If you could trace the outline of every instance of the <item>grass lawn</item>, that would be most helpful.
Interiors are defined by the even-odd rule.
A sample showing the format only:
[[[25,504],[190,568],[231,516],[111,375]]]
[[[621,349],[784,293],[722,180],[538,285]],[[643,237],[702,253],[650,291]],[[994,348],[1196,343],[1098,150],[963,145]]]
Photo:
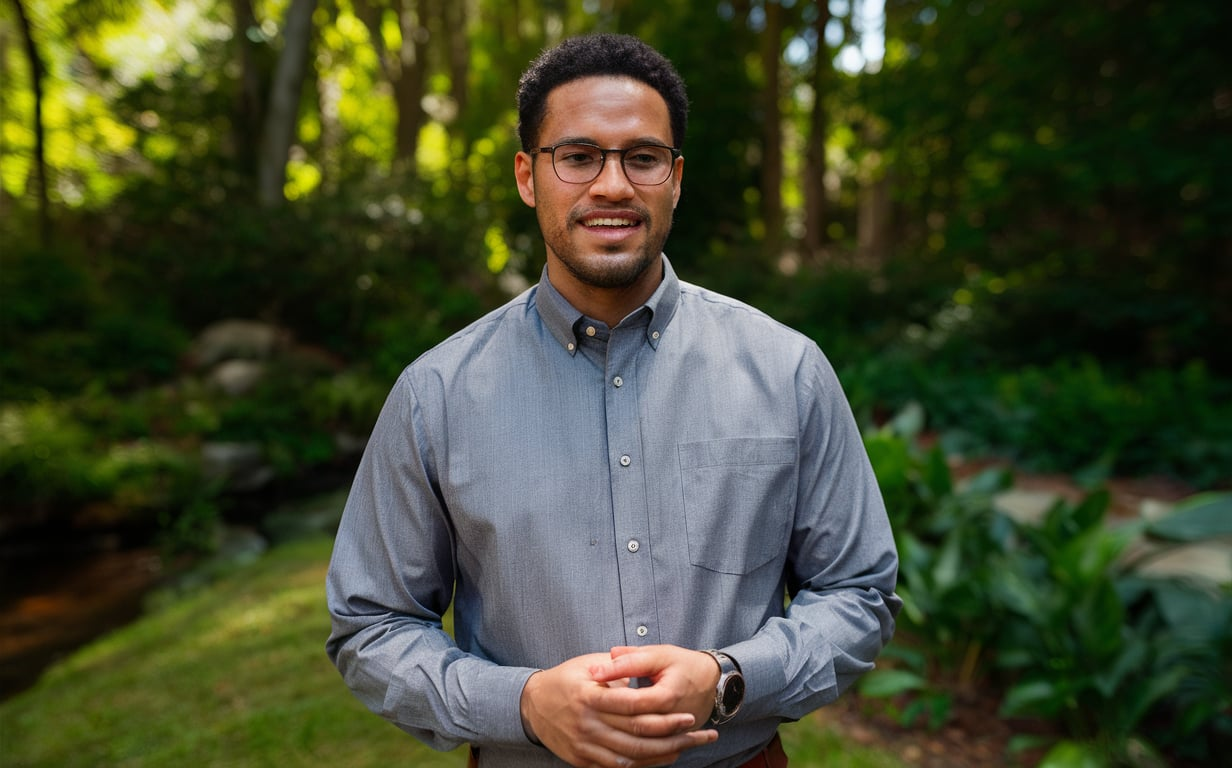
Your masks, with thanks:
[[[323,653],[328,627],[323,581],[332,540],[319,536],[281,545],[253,564],[238,568],[208,585],[157,600],[144,618],[99,640],[50,669],[37,686],[0,705],[0,764],[7,766],[300,766],[465,766],[465,749],[437,754],[370,713],[352,697]],[[824,765],[828,768],[903,768],[892,754],[859,747],[810,719],[782,729],[793,768]]]

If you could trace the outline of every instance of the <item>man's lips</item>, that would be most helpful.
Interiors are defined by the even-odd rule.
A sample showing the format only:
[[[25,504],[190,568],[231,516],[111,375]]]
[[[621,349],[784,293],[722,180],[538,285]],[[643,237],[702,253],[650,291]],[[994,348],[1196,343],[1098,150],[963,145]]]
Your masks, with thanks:
[[[622,212],[595,212],[578,217],[577,221],[580,225],[589,229],[621,229],[639,226],[643,221],[643,217],[634,213]]]

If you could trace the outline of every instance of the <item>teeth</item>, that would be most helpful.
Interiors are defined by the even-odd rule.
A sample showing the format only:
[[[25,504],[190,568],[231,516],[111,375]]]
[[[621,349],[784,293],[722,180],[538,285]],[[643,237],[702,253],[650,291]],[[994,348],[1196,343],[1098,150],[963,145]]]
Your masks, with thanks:
[[[595,219],[588,219],[586,222],[587,226],[600,226],[625,227],[634,226],[636,222],[630,219],[618,218],[599,218]]]

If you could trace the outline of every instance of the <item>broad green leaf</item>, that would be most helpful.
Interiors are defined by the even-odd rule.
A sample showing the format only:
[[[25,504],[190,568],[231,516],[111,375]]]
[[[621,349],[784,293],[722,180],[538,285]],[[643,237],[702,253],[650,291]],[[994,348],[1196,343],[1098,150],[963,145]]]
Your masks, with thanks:
[[[1006,489],[1012,485],[1012,474],[1006,469],[994,467],[980,472],[967,481],[963,490],[968,493],[987,494],[992,494]]]
[[[875,670],[863,676],[858,685],[858,689],[862,695],[873,697],[888,697],[911,691],[924,690],[927,686],[927,680],[920,675],[904,670],[889,669],[885,670]]]
[[[1092,744],[1067,740],[1058,743],[1046,754],[1039,764],[1037,768],[1104,768],[1109,765],[1104,753]]]
[[[1080,530],[1086,530],[1102,525],[1105,515],[1110,503],[1111,497],[1107,489],[1101,489],[1087,495],[1074,509],[1072,519]]]
[[[1000,709],[1001,715],[1038,714],[1048,714],[1059,710],[1066,693],[1049,681],[1035,680],[1018,684],[1010,688],[1002,702]]]
[[[909,439],[917,437],[923,430],[925,423],[925,413],[923,407],[917,401],[912,401],[902,408],[892,419],[887,426],[892,433],[901,437]]]
[[[1221,536],[1232,536],[1232,493],[1205,493],[1193,496],[1179,503],[1169,515],[1148,525],[1147,532],[1154,537],[1177,542],[1193,542]]]
[[[1155,674],[1148,675],[1141,683],[1125,692],[1125,697],[1118,702],[1124,710],[1124,726],[1126,730],[1136,729],[1139,722],[1144,718],[1155,703],[1174,693],[1188,674],[1184,669],[1175,668]],[[1212,670],[1216,675],[1218,670]]]
[[[941,591],[946,591],[955,585],[961,577],[962,563],[962,548],[963,530],[959,528],[952,532],[943,543],[941,552],[933,568],[932,575],[933,581]]]
[[[1010,738],[1007,744],[1006,751],[1010,754],[1017,754],[1029,750],[1034,750],[1052,742],[1054,737],[1027,734],[1016,734]]]
[[[945,497],[953,493],[953,480],[952,473],[946,459],[945,452],[939,447],[934,447],[927,455],[924,470],[925,484],[935,497],[940,498]]]
[[[1036,616],[1040,613],[1041,602],[1037,586],[1027,582],[1019,572],[1004,568],[993,572],[991,576],[994,580],[989,586],[997,591],[1000,598],[1008,609],[1026,617]]]
[[[881,654],[882,659],[897,659],[910,668],[919,669],[925,668],[929,656],[919,648],[910,646],[900,642],[893,642],[884,648]]]
[[[1213,638],[1221,628],[1227,626],[1232,606],[1227,599],[1220,600],[1216,595],[1185,582],[1173,579],[1161,579],[1150,585],[1155,602],[1168,625],[1171,629],[1187,628],[1204,636]]]

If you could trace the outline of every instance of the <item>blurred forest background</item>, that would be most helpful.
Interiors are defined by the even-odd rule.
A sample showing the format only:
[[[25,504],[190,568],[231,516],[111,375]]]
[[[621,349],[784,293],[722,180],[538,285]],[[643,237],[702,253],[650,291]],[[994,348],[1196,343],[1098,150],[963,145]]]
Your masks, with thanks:
[[[863,426],[895,515],[933,514],[903,550],[950,541],[937,499],[957,492],[935,457],[1002,457],[1022,468],[1075,475],[1091,490],[1112,476],[1163,476],[1197,492],[1232,488],[1232,3],[1131,0],[884,0],[481,0],[5,0],[0,12],[0,532],[9,545],[109,531],[155,537],[168,554],[217,548],[221,522],[246,521],[288,495],[343,486],[394,376],[423,350],[537,279],[544,258],[535,220],[514,189],[515,83],[529,59],[566,35],[598,30],[638,34],[673,59],[691,90],[685,188],[667,251],[681,277],[747,300],[816,339],[835,364]],[[1171,732],[1154,743],[1217,745],[1230,734],[1226,585],[1201,645],[1219,690],[1169,706]],[[1117,680],[1051,692],[1049,716],[1079,712],[1087,695],[1115,702],[1134,664],[1123,660]],[[1000,609],[950,602],[950,623],[932,616],[942,646]],[[1057,547],[1103,517],[1088,504],[1057,511]],[[1151,691],[1119,732],[1123,744],[1162,695]],[[897,678],[899,686],[933,708],[923,677]],[[925,570],[970,562],[921,555]],[[974,558],[987,549],[968,536],[961,549]],[[1108,668],[1108,648],[1080,665]],[[1018,663],[1035,641],[1015,640]],[[1074,733],[1099,731],[1085,717]],[[981,635],[986,649],[1009,641]]]

